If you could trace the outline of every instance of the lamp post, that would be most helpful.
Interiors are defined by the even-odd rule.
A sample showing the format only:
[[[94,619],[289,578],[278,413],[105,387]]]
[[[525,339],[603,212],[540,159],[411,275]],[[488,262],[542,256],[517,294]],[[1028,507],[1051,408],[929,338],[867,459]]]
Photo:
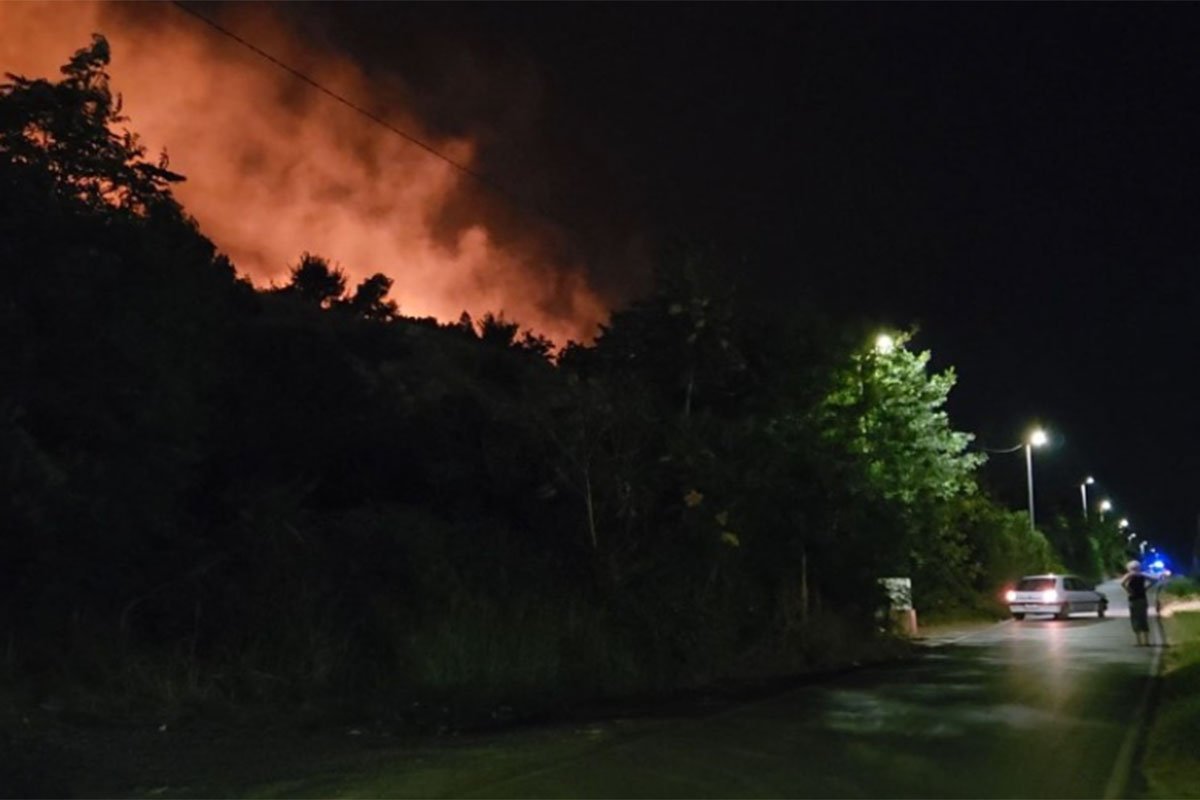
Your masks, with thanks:
[[[1033,448],[1043,446],[1048,440],[1048,435],[1039,427],[1031,433],[1025,444],[1025,451],[1027,471],[1027,484],[1029,523],[1031,532],[1035,531],[1035,515],[1032,452]]]
[[[1094,478],[1088,475],[1080,485],[1082,504],[1083,516],[1086,521],[1088,515],[1087,492],[1087,486],[1095,483]]]
[[[1112,505],[1111,500],[1105,499],[1101,501],[1099,506],[1100,516],[1100,521],[1103,522],[1105,513],[1112,509]]]

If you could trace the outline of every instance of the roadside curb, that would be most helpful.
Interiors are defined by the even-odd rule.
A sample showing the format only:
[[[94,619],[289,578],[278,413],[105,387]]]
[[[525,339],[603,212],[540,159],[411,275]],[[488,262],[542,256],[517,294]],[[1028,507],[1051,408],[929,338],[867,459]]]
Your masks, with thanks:
[[[1156,614],[1161,641],[1155,648],[1146,684],[1134,713],[1134,723],[1124,738],[1115,759],[1113,769],[1105,786],[1103,800],[1112,800],[1116,798],[1129,797],[1135,762],[1139,761],[1144,750],[1153,711],[1157,704],[1164,661],[1163,654],[1166,645],[1160,616]]]
[[[975,636],[992,631],[1004,626],[1012,624],[1012,619],[1000,620],[966,632],[946,637],[933,636],[928,638],[916,637],[913,641],[918,646],[926,648],[937,648],[954,644]]]

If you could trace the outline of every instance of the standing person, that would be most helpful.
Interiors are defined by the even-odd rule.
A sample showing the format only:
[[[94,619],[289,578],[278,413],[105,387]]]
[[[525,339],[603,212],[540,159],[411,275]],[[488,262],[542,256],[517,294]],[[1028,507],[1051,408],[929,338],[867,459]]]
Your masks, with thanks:
[[[1147,591],[1154,583],[1154,579],[1142,573],[1140,564],[1137,560],[1127,563],[1127,573],[1121,581],[1121,586],[1127,593],[1131,624],[1138,646],[1149,646],[1148,600]]]

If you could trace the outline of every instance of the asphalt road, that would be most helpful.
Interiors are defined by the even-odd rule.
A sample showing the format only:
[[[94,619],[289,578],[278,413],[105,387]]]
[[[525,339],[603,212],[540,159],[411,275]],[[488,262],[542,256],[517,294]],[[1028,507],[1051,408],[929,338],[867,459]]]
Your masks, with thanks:
[[[335,793],[342,796],[593,797],[1101,797],[1124,794],[1146,696],[1161,648],[1136,648],[1122,592],[1112,583],[1101,586],[1112,602],[1107,620],[1081,614],[1064,621],[1043,618],[1001,623],[931,648],[923,658],[896,666],[870,669],[700,718],[603,724],[574,730],[551,729],[402,757],[380,753],[374,768],[326,784],[292,783],[272,787],[283,795]]]

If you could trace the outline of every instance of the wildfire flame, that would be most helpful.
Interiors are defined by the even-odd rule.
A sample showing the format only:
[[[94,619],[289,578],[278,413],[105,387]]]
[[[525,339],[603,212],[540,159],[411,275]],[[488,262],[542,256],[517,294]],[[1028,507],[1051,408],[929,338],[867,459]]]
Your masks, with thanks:
[[[112,87],[122,94],[129,127],[141,136],[152,157],[165,147],[173,170],[188,177],[174,192],[209,235],[257,285],[283,284],[302,250],[321,253],[342,267],[351,285],[379,271],[395,280],[392,295],[405,315],[454,320],[465,309],[476,317],[491,310],[557,341],[590,340],[607,310],[580,267],[546,255],[557,232],[533,219],[522,236],[495,235],[486,203],[464,201],[467,175],[342,105],[171,6],[108,6],[95,3],[0,3],[0,72],[58,79],[58,67],[95,32],[103,33],[113,46]],[[469,138],[439,140],[402,109],[399,78],[370,80],[350,57],[305,43],[269,7],[222,6],[222,19],[263,49],[426,142],[460,164],[471,164],[476,144]]]

